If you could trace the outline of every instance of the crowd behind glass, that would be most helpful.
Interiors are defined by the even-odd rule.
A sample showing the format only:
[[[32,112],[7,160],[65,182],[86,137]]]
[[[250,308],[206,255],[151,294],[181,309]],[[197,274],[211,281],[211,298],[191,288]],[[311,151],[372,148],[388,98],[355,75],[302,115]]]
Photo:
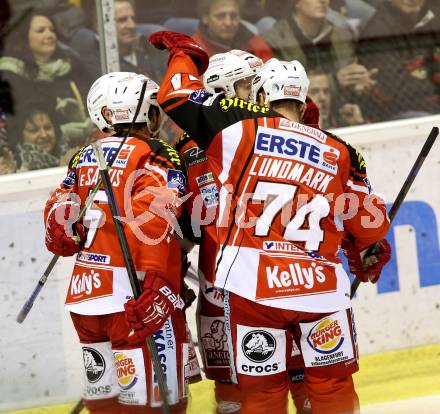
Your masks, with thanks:
[[[440,1],[436,0],[163,0],[115,0],[115,16],[121,71],[132,71],[145,74],[160,83],[166,67],[166,55],[147,44],[145,37],[156,30],[175,30],[193,36],[211,55],[235,48],[249,51],[266,61],[272,57],[288,60],[297,59],[305,65],[311,82],[309,94],[320,107],[322,129],[422,116],[439,113],[440,99]],[[0,0],[0,175],[64,165],[79,148],[101,136],[88,118],[85,100],[89,87],[100,74],[99,43],[94,0]],[[166,130],[165,138],[172,142],[179,133],[170,123]]]

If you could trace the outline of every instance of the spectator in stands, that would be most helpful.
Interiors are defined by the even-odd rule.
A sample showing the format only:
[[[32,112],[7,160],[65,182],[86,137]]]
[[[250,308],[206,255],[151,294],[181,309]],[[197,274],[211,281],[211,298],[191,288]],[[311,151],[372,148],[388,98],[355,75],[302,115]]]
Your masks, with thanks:
[[[234,49],[238,49],[245,50],[259,57],[265,61],[272,57],[272,53],[269,47],[263,38],[257,35],[244,25],[240,17],[240,9],[239,0],[199,0],[198,7],[200,21],[199,30],[192,36],[207,52],[211,56],[218,53],[222,53]]]
[[[57,126],[54,113],[37,101],[33,100],[23,107],[23,111],[9,126],[8,133],[15,155],[17,162],[17,167],[19,172],[44,168],[55,167],[60,165],[60,157],[66,147],[64,139],[62,138],[61,131]]]
[[[370,96],[370,108],[378,108],[375,114],[376,120],[382,120],[438,113],[440,109],[439,95],[440,89],[440,17],[429,7],[430,3],[426,0],[388,0],[379,5],[375,14],[361,34],[358,54],[365,65],[378,68],[379,72],[376,77],[378,84]]]
[[[334,80],[331,75],[320,70],[310,70],[308,74],[310,85],[308,94],[318,106],[320,110],[320,128],[325,130],[338,127],[359,125],[365,123],[361,106],[355,103],[344,101],[344,98],[335,93]]]
[[[30,96],[35,96],[53,110],[57,108],[60,115],[59,119],[61,123],[78,122],[87,122],[82,97],[90,83],[87,73],[83,70],[76,55],[67,48],[59,45],[53,23],[49,15],[43,11],[33,11],[27,15],[18,28],[10,33],[6,40],[4,56],[0,57],[0,75],[3,81],[10,86],[11,101],[5,111],[12,116],[19,114],[23,105],[28,101]]]
[[[67,41],[76,29],[84,24],[84,15],[81,9],[71,3],[74,1],[64,0],[9,0],[10,5],[14,21],[20,21],[26,14],[31,12],[36,9],[43,10],[50,13],[51,17],[56,29],[59,40]]]
[[[16,163],[15,158],[12,151],[9,146],[7,137],[6,124],[6,115],[0,106],[0,175],[15,173],[16,169]]]
[[[376,69],[368,70],[365,66],[358,63],[355,58],[354,42],[353,35],[349,28],[333,24],[327,17],[329,10],[329,0],[290,0],[292,6],[289,14],[285,18],[280,20],[266,33],[265,37],[272,49],[275,57],[286,60],[296,59],[303,63],[308,69],[320,69],[335,76],[337,80],[337,93],[347,95],[364,93],[374,86],[373,76]]]
[[[160,83],[166,68],[166,55],[153,47],[140,36],[136,30],[136,15],[132,0],[114,0],[115,16],[117,37],[120,60],[120,71],[141,73],[151,78]],[[99,40],[97,32],[97,24],[95,4],[94,0],[83,1],[84,9],[89,16],[89,27],[78,30],[72,37],[70,43],[71,47],[79,53],[83,58],[83,62],[95,79],[101,75],[101,70],[99,48]]]
[[[325,130],[336,127],[336,120],[333,113],[334,109],[332,106],[332,96],[334,92],[334,88],[332,88],[332,81],[330,76],[325,72],[317,70],[312,70],[308,72],[310,84],[308,94],[313,100],[319,108],[319,122],[320,128]]]

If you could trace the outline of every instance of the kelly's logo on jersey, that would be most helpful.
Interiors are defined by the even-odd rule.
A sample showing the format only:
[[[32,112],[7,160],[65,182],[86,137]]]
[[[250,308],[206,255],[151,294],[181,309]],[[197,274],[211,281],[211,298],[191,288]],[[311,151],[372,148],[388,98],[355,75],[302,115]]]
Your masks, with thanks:
[[[318,142],[314,139],[306,136],[294,131],[291,132],[263,127],[258,127],[254,150],[255,154],[284,158],[301,162],[318,168],[335,175],[338,171],[337,159],[339,159],[340,154],[339,150],[328,145]]]
[[[132,358],[129,357],[126,353],[122,352],[114,352],[114,355],[118,380],[119,385],[122,390],[128,390],[132,388],[137,383],[138,379],[136,372],[136,367]]]
[[[84,263],[76,262],[71,279],[66,300],[66,304],[79,303],[88,300],[111,295],[113,292],[113,271],[106,268],[93,269]]]
[[[256,105],[242,99],[236,98],[224,98],[220,100],[219,104],[222,111],[226,112],[232,108],[232,109],[236,108],[245,109],[251,112],[258,113],[262,113],[264,114],[269,112],[269,108],[267,107]]]
[[[323,354],[330,354],[338,350],[342,345],[344,341],[344,336],[338,320],[330,317],[318,322],[311,330],[307,338],[309,345],[316,351]]]
[[[302,258],[298,255],[293,256],[289,255],[283,256],[277,254],[276,261],[269,253],[261,253],[260,256],[258,270],[258,278],[256,292],[256,300],[262,300],[286,297],[291,297],[323,293],[327,293],[336,291],[336,278],[334,266],[327,262],[317,264],[306,257]]]

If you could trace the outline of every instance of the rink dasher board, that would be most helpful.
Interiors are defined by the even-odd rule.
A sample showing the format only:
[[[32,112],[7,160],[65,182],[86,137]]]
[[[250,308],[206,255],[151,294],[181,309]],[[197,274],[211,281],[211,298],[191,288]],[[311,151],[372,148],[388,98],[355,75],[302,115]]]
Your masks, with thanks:
[[[3,316],[0,321],[0,410],[10,410],[43,404],[45,405],[75,400],[80,394],[82,355],[69,317],[63,306],[68,281],[73,264],[72,258],[65,258],[59,261],[29,316],[21,327],[14,321],[17,312],[35,285],[51,256],[44,248],[43,206],[50,193],[62,181],[66,168],[57,168],[0,177],[0,290],[1,294],[0,311]],[[419,174],[402,208],[402,219],[397,218],[392,232],[395,251],[392,263],[384,270],[384,276],[377,286],[361,286],[354,304],[360,353],[365,354],[440,342],[440,332],[436,324],[440,311],[440,264],[438,234],[438,218],[440,214],[440,195],[437,188],[440,175],[439,148],[437,143]],[[414,121],[403,121],[335,131],[361,151],[366,161],[371,183],[376,192],[383,194],[390,204],[398,192],[432,126],[440,124],[440,117],[430,117]],[[189,316],[192,332],[195,337],[194,313],[191,309]],[[194,267],[197,261],[193,254],[191,261]]]

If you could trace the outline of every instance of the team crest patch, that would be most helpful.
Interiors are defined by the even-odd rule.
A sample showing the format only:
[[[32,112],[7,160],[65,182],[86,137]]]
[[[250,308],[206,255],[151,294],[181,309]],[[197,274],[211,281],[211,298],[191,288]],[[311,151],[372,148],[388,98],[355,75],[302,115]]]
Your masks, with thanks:
[[[204,89],[200,89],[191,93],[188,99],[193,102],[199,104],[203,104],[203,103],[210,95],[210,93]]]
[[[181,195],[185,194],[186,190],[186,180],[184,175],[182,171],[172,169],[168,169],[167,176],[167,187],[173,189],[177,189],[180,195]]]
[[[363,181],[366,185],[368,189],[370,195],[372,192],[372,187],[370,182],[368,178],[366,176],[363,180]]]
[[[72,168],[68,174],[63,181],[63,183],[64,187],[68,188],[72,188],[74,186],[76,179],[76,168]]]

